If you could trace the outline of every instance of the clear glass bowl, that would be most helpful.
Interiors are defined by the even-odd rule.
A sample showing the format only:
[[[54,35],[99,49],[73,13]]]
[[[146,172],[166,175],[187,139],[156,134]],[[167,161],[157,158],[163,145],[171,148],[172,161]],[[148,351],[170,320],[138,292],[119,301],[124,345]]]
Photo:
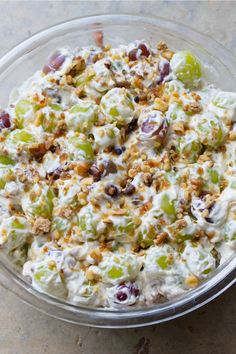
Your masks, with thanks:
[[[136,39],[146,39],[155,45],[158,41],[163,40],[167,42],[170,48],[177,49],[192,49],[211,69],[211,81],[222,89],[235,91],[236,69],[236,59],[228,50],[210,38],[183,25],[157,17],[148,17],[124,14],[109,14],[76,19],[56,25],[41,32],[22,42],[0,59],[0,103],[3,108],[7,104],[9,95],[12,89],[18,86],[33,73],[44,65],[45,60],[54,49],[65,46],[81,46],[93,44],[93,32],[97,30],[103,30],[105,43],[109,43],[115,46],[127,43]],[[173,319],[200,307],[213,299],[233,284],[236,279],[236,256],[230,259],[218,269],[212,277],[197,288],[178,298],[162,304],[157,304],[150,308],[135,309],[131,307],[122,311],[75,306],[69,303],[39,292],[34,289],[13,266],[4,253],[0,251],[0,280],[2,285],[17,295],[24,301],[41,311],[60,319],[73,323],[91,326],[114,328],[143,326],[157,323]]]

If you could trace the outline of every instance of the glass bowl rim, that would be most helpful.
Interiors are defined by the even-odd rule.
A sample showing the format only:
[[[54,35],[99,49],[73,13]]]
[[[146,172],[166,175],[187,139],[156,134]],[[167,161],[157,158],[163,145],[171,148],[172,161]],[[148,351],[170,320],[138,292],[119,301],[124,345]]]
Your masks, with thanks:
[[[138,327],[158,323],[179,317],[196,309],[211,301],[236,282],[236,260],[234,257],[220,267],[212,277],[195,289],[185,294],[179,299],[171,300],[163,304],[154,305],[151,307],[133,308],[117,310],[74,305],[68,302],[40,292],[36,290],[25,280],[23,276],[13,270],[13,267],[8,267],[0,257],[1,272],[5,272],[5,276],[10,276],[10,282],[14,281],[16,285],[39,300],[59,308],[63,309],[65,313],[96,315],[94,323],[81,322],[80,319],[70,318],[70,315],[63,317],[50,313],[38,307],[33,298],[23,297],[23,301],[43,312],[45,312],[51,316],[73,323],[99,327],[119,328]],[[137,21],[141,21],[150,25],[162,27],[169,30],[176,30],[178,34],[184,35],[184,31],[188,29],[188,38],[199,44],[210,42],[213,49],[225,56],[231,65],[229,71],[236,77],[236,58],[228,49],[211,37],[178,22],[157,16],[131,14],[129,13],[105,13],[82,17],[78,17],[55,24],[37,32],[30,37],[22,41],[4,54],[0,61],[0,75],[4,72],[7,67],[13,63],[15,58],[26,54],[39,45],[41,41],[58,33],[62,33],[72,26],[90,25],[95,23],[99,26],[105,24],[107,20],[117,21],[115,25],[122,25],[121,21],[127,21],[126,25],[130,26]],[[166,317],[155,317],[169,311],[171,312]],[[136,319],[140,317],[140,323],[132,323],[132,319]],[[213,288],[216,292],[207,297],[208,292],[213,290]],[[104,322],[101,325],[96,323],[99,318]],[[112,324],[113,317],[117,317],[116,322]],[[121,322],[130,319],[130,324]],[[22,299],[16,291],[12,292]],[[152,316],[157,318],[148,320]],[[2,285],[6,287],[4,281]],[[128,24],[128,20],[132,22]]]

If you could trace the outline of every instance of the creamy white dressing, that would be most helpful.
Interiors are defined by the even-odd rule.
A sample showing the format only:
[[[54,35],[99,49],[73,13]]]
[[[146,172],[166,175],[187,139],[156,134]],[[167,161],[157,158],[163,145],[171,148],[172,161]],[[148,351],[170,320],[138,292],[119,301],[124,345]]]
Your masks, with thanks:
[[[236,112],[236,94],[222,91],[206,82],[205,77],[199,77],[198,59],[186,62],[186,52],[179,52],[169,60],[165,58],[165,51],[158,51],[142,39],[119,47],[104,50],[96,47],[64,48],[58,51],[63,58],[60,66],[49,60],[52,70],[45,74],[39,70],[19,88],[13,91],[6,111],[10,115],[11,127],[0,131],[0,246],[22,270],[35,289],[65,299],[77,305],[122,308],[129,306],[147,306],[182,295],[213,274],[214,270],[228,260],[236,251],[236,144],[234,140]],[[84,65],[77,69],[77,60]]]

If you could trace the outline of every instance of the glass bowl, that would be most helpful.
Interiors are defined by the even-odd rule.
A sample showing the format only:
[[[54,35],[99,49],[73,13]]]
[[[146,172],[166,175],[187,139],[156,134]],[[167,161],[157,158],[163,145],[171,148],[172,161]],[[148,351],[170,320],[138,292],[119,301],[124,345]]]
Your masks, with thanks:
[[[226,90],[235,90],[236,70],[236,60],[232,54],[221,45],[204,35],[178,23],[157,17],[148,17],[125,14],[108,14],[76,19],[56,25],[36,34],[18,45],[0,59],[0,103],[2,107],[6,106],[11,90],[19,85],[37,70],[42,67],[45,60],[54,49],[65,46],[81,46],[93,44],[93,33],[97,30],[102,30],[104,34],[104,41],[113,45],[125,44],[136,39],[146,39],[155,45],[158,41],[165,40],[171,49],[189,49],[196,53],[200,59],[210,67],[211,82]],[[73,305],[67,302],[36,291],[13,266],[4,253],[0,251],[0,280],[2,285],[18,296],[25,302],[45,313],[69,322],[90,326],[113,328],[145,326],[169,320],[183,315],[207,303],[223,292],[236,281],[236,257],[233,257],[217,269],[212,277],[197,288],[180,297],[162,304],[157,304],[153,307],[136,309],[131,307],[125,310],[100,309]]]

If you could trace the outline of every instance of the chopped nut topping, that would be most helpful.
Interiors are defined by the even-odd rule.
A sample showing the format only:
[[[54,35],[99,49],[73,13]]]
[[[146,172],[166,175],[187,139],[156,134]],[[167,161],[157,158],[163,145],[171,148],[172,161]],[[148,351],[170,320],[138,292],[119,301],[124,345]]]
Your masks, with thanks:
[[[51,225],[51,221],[45,218],[41,217],[40,217],[36,219],[33,225],[32,232],[37,235],[47,233],[50,231]]]

